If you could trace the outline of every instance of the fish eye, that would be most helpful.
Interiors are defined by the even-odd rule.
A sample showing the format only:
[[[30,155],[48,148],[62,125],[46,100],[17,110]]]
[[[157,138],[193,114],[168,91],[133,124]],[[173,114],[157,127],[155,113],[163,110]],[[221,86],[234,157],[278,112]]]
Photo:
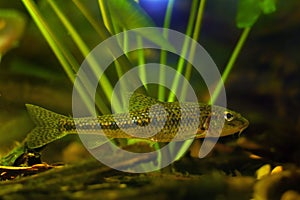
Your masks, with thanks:
[[[234,115],[231,113],[227,111],[225,111],[224,114],[224,118],[228,121],[232,121],[234,119]]]

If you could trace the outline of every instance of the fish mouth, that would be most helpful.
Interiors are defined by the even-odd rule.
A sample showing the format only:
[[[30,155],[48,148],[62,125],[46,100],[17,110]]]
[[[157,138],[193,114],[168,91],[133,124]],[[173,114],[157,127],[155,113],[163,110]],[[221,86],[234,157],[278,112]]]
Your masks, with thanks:
[[[241,117],[236,121],[238,121],[238,125],[236,124],[232,124],[234,125],[227,129],[224,129],[224,126],[223,129],[223,130],[220,136],[224,136],[231,135],[237,133],[238,133],[240,137],[240,135],[249,125],[249,121],[246,119],[242,117]]]
[[[241,118],[240,120],[239,120],[241,124],[242,125],[238,126],[238,128],[239,130],[234,133],[239,133],[239,137],[243,131],[249,126],[249,121],[246,119],[242,117]]]
[[[242,125],[240,126],[239,135],[240,137],[240,135],[249,125],[249,121],[247,119],[243,118],[242,118],[241,122],[242,120]]]

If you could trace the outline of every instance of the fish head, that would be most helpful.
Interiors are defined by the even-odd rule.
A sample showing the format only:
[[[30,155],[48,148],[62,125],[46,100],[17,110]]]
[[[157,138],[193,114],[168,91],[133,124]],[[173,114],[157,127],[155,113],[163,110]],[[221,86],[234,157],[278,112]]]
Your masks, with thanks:
[[[199,121],[203,121],[201,122],[196,135],[196,138],[203,138],[207,136],[210,137],[220,137],[230,135],[237,133],[239,133],[239,134],[248,127],[249,123],[249,121],[240,114],[234,111],[216,106],[215,108],[214,106],[214,112],[207,112],[207,115],[203,115],[206,116]],[[220,129],[220,122],[223,122],[222,129],[221,131]]]
[[[226,109],[228,110],[224,111],[224,125],[221,134],[221,136],[231,135],[232,134],[239,133],[239,134],[249,126],[249,121],[241,115],[242,114]]]

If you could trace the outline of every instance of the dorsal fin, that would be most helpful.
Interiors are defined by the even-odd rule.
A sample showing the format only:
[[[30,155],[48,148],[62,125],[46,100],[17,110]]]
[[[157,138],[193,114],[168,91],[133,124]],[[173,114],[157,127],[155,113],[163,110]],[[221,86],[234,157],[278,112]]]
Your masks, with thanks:
[[[149,108],[153,105],[158,103],[162,103],[160,101],[156,99],[145,95],[140,93],[133,93],[130,98],[129,103],[129,110],[130,112],[139,110],[147,108]]]

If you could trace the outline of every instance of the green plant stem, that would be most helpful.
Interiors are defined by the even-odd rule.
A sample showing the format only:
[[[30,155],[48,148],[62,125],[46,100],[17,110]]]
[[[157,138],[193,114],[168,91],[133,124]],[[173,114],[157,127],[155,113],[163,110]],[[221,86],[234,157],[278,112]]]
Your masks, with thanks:
[[[203,14],[206,1],[205,0],[201,0],[198,9],[197,16],[194,29],[193,36],[192,38],[196,41],[198,40],[201,28],[201,25]],[[177,160],[182,156],[183,156],[186,151],[190,146],[192,144],[193,140],[187,140],[182,143],[182,146],[176,156],[176,160]],[[190,80],[191,73],[192,69],[192,65],[188,61],[185,74],[185,78],[188,80]],[[192,43],[191,46],[190,51],[189,60],[193,60],[196,46],[194,45],[197,43]],[[185,98],[186,96],[186,90],[187,86],[184,81],[183,86],[181,92],[181,98]],[[195,16],[192,16],[193,21],[188,25],[193,26],[193,22],[195,18]],[[187,50],[188,44],[186,46],[186,48],[184,54],[185,55]],[[181,69],[182,70],[184,62],[182,60],[182,64]],[[197,3],[198,5],[198,1],[193,3]],[[187,41],[184,43],[189,43]],[[181,99],[179,100],[183,100],[185,99]],[[196,11],[197,10],[193,11],[196,12]],[[192,30],[192,28],[189,29]]]
[[[71,37],[77,46],[84,57],[86,57],[90,52],[90,50],[82,39],[78,33],[67,18],[63,13],[58,7],[55,2],[56,1],[48,0],[49,5],[50,5],[67,30],[70,34]],[[105,95],[107,99],[110,99],[110,96],[112,92],[113,88],[108,78],[107,78],[104,74],[100,80],[100,86],[105,89],[103,90]],[[96,74],[101,71],[101,69],[94,57],[89,57],[92,59],[89,59],[90,65],[95,74]],[[107,113],[110,111],[106,108],[108,107],[102,103],[98,102],[95,102],[97,106],[102,113]],[[86,82],[89,86],[88,80],[84,81]],[[94,95],[98,96],[98,93]],[[117,106],[120,106],[120,102],[119,105]]]
[[[166,76],[165,69],[163,66],[160,71],[159,77],[159,81],[160,85],[158,87],[158,99],[162,101],[164,101],[165,97],[165,88],[163,85],[167,81],[165,80]],[[163,27],[165,28],[169,28],[170,26],[171,19],[173,7],[174,5],[174,0],[169,0],[168,3],[164,20],[164,24]],[[161,50],[160,60],[160,64],[165,65],[167,61],[167,51],[163,50]],[[167,40],[168,36],[168,30],[164,30],[163,33],[163,35]]]
[[[161,67],[159,77],[159,81],[160,85],[158,87],[158,99],[162,101],[166,100],[165,99],[165,94],[166,90],[164,86],[164,85],[166,82],[166,74],[165,67]],[[174,0],[169,0],[168,3],[164,20],[164,24],[163,27],[165,28],[169,28],[170,26],[171,19],[173,7],[174,7]],[[167,62],[167,51],[163,50],[161,50],[160,60],[160,64],[165,65]],[[159,150],[158,161],[159,161],[158,165],[161,165],[162,161],[161,159],[163,159],[162,156],[161,152]],[[168,30],[164,29],[166,30],[163,30],[163,37],[167,39],[168,39]],[[168,153],[172,152],[173,146],[169,147],[169,151]],[[156,150],[159,149],[159,143],[157,143]]]
[[[196,15],[197,7],[198,3],[199,5],[197,18],[195,23],[196,23],[193,35],[193,40],[195,37],[198,38],[200,30],[200,25],[202,20],[203,10],[205,2],[205,0],[201,0],[200,5],[198,0],[194,0],[191,8],[191,12],[188,23],[186,35],[190,36],[192,32]],[[183,54],[180,58],[178,64],[177,69],[180,74],[182,73],[184,64],[184,60],[182,56],[186,54],[188,49],[189,43],[188,38],[186,37],[184,42],[183,51],[182,49]],[[176,155],[176,160],[180,159],[185,153],[186,151],[190,146],[192,144],[193,140],[187,140],[183,142],[181,147],[179,151]],[[172,89],[177,90],[177,89],[179,82],[179,77],[178,75],[175,79]],[[175,149],[175,145],[177,144],[169,144],[169,151],[170,151],[172,155]],[[182,96],[181,94],[180,101],[184,100],[185,96],[184,91],[186,87],[186,85],[185,84],[182,91],[181,92]],[[193,57],[193,51],[195,51],[195,47],[196,46],[192,45],[189,59],[194,58],[190,56],[192,55]],[[173,101],[175,97],[175,96],[170,94],[168,100]],[[187,74],[184,75],[187,76]],[[189,78],[186,79],[189,80]]]
[[[85,57],[89,54],[90,50],[86,45],[84,41],[82,39],[78,33],[67,18],[63,13],[58,7],[55,2],[56,1],[47,0],[48,3],[54,11],[57,16],[61,21],[69,33],[69,34],[73,40],[76,44],[83,55]]]
[[[201,29],[201,26],[203,17],[204,9],[206,2],[206,0],[201,0],[199,5],[195,27],[192,38],[194,39],[192,40],[198,41]],[[186,67],[185,78],[188,80],[190,80],[192,69],[193,68],[190,62],[188,62]],[[190,51],[189,60],[193,60],[194,58],[195,53],[196,43],[192,43],[191,46]],[[182,97],[186,97],[187,86],[185,81],[182,88],[181,95]]]
[[[182,74],[184,66],[185,60],[184,58],[187,53],[189,45],[189,39],[190,38],[186,37],[183,44],[182,53],[180,57],[177,65],[177,69],[178,75],[175,76],[174,81],[172,85],[171,90],[175,92],[171,93],[170,93],[167,100],[171,102],[175,100],[175,96],[179,82],[179,78],[180,78],[179,74]],[[197,5],[199,4],[199,0],[193,0],[191,7],[191,10],[190,15],[188,21],[187,29],[185,34],[190,37],[191,37],[194,25],[197,9]],[[179,99],[182,100],[184,99]]]
[[[110,35],[113,34],[117,34],[115,33],[120,32],[123,30],[117,24],[113,22],[113,19],[111,19],[111,15],[110,15],[108,7],[105,0],[98,0],[99,6],[100,11],[104,22],[104,24],[103,28],[105,29],[107,28],[110,33]],[[124,74],[124,72],[129,70],[131,68],[132,64],[128,58],[127,56],[122,56],[118,59],[119,65],[116,65],[116,67],[119,67],[119,75]],[[124,49],[120,49],[120,46],[114,46],[115,49],[119,51],[125,51],[127,50],[128,40],[125,35],[124,41],[123,39],[124,43],[119,45],[123,45]],[[141,80],[130,80],[133,82],[130,84],[135,85],[139,85],[139,81]],[[111,51],[113,52],[116,50],[112,49]],[[126,35],[126,34],[127,33],[123,34]],[[145,91],[144,89],[143,93]]]
[[[58,59],[67,75],[71,82],[74,83],[75,79],[74,70],[72,69],[77,70],[79,67],[75,59],[71,54],[62,44],[63,44],[55,35],[48,25],[45,20],[42,16],[33,0],[23,0],[23,3],[39,29],[52,49],[54,53]],[[84,89],[79,86],[81,88],[77,88],[84,102],[89,102],[89,98],[88,96],[84,91]],[[94,110],[93,106],[88,106],[91,105],[87,103],[88,108],[91,112],[92,111]]]
[[[145,89],[148,90],[148,88],[146,84],[147,80],[146,76],[146,72],[144,68],[144,67],[140,68],[139,69],[139,75],[143,85],[144,85]],[[141,49],[137,51],[138,55],[138,65],[141,66],[145,64],[145,56],[144,51],[145,50]],[[137,36],[137,43],[138,47],[142,47],[143,45],[143,41],[141,36]]]
[[[96,31],[99,35],[102,40],[104,40],[110,37],[111,37],[111,33],[109,31],[106,27],[105,23],[101,20],[96,21],[90,14],[89,12],[82,3],[79,2],[79,0],[73,0],[74,3],[77,7],[82,13]],[[132,63],[126,58],[128,57],[121,57],[117,60],[119,60],[120,66],[122,66],[122,72],[129,70],[132,65]],[[105,13],[108,11],[104,11],[106,12],[104,13],[102,13],[102,17],[107,21],[109,20],[109,16],[105,16],[107,15]],[[116,46],[113,47],[116,49],[112,49],[112,52],[116,50],[116,51],[120,51],[121,50],[120,47]],[[101,6],[103,3],[100,2],[102,0],[99,0],[99,6]],[[102,8],[100,7],[101,13],[104,8]]]
[[[236,45],[232,54],[228,62],[222,75],[222,80],[219,81],[216,87],[209,103],[212,104],[215,102],[218,97],[222,86],[227,79],[227,78],[231,71],[245,42],[248,36],[251,29],[250,27],[244,29],[238,41],[237,45]]]
[[[114,23],[114,19],[112,19],[109,8],[108,9],[107,1],[105,0],[98,0],[99,7],[100,11],[104,24],[108,31],[109,31],[110,35],[114,35],[121,32],[126,30],[126,29],[121,27],[116,23]],[[120,46],[122,46],[125,48],[122,50],[126,51],[128,46],[126,37],[126,33],[124,33],[124,37],[123,39],[124,43],[122,44],[121,45],[121,40],[118,36],[117,39],[118,41]]]
[[[100,20],[98,20],[96,21],[95,19],[90,13],[87,9],[80,1],[81,0],[73,0],[73,2],[80,11],[92,26],[98,34],[102,40],[106,39],[106,38],[110,37],[110,33],[109,32],[105,27],[104,23]]]
[[[109,10],[107,7],[106,3],[105,1],[107,0],[98,0],[99,8],[100,8],[100,12],[102,16],[103,21],[109,32],[112,34],[114,33],[113,30],[114,30],[112,21],[110,17]]]
[[[139,74],[141,81],[144,86],[147,92],[148,89],[146,84],[147,80],[146,76],[146,72],[144,68],[140,68],[139,70]],[[141,49],[139,50],[138,51],[138,65],[140,65],[140,66],[145,64],[145,56],[144,51],[145,50]],[[143,45],[143,41],[141,36],[137,36],[137,43],[138,47],[142,47]],[[139,3],[139,0],[136,0],[137,3]]]
[[[58,58],[62,65],[68,77],[72,83],[74,82],[75,78],[74,73],[71,66],[70,66],[68,61],[65,56],[67,53],[66,54],[66,49],[62,48],[57,38],[50,28],[49,27],[45,20],[42,16],[34,2],[31,0],[23,0],[23,3],[36,24],[43,35],[52,49],[56,56]],[[62,52],[65,51],[65,53]]]
[[[114,24],[112,19],[111,18],[110,12],[108,8],[105,0],[98,0],[99,7],[102,18],[105,26],[110,33],[110,34],[114,34],[113,35],[119,32],[121,32],[120,29],[120,27],[116,24]],[[122,61],[118,62],[119,61],[114,61],[117,73],[118,79],[120,79],[120,78],[123,74],[124,73],[122,67]],[[118,36],[117,39],[120,45],[124,47],[123,51],[126,51],[128,47],[127,46],[127,42],[126,38],[127,37],[123,38],[124,43],[122,44],[120,44],[120,39]],[[121,107],[114,107],[115,111],[121,110]],[[121,84],[122,87],[124,87],[127,85]],[[123,95],[123,100],[124,102],[125,98]],[[126,66],[125,64],[124,67]]]

